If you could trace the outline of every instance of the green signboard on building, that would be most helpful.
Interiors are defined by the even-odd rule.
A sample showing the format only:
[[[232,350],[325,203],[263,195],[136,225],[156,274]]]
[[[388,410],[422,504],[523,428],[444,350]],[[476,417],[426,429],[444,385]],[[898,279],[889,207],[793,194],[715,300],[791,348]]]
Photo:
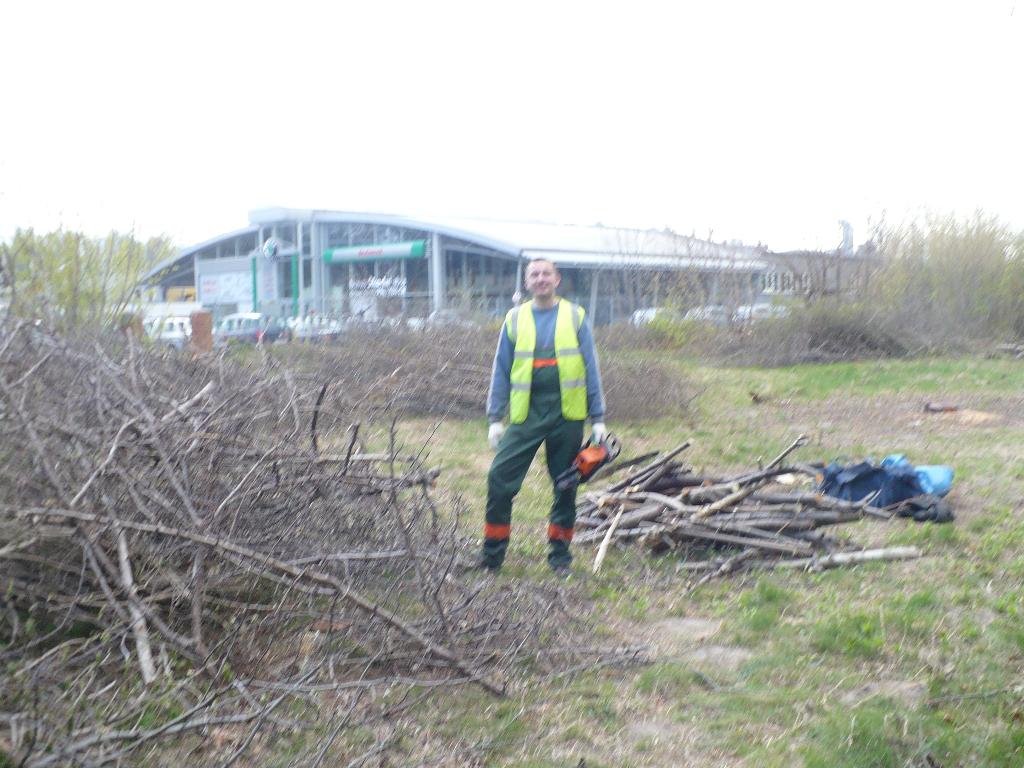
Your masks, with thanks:
[[[398,243],[369,244],[329,249],[325,250],[323,258],[325,263],[329,264],[398,259],[416,259],[425,257],[426,249],[426,240],[421,240]]]

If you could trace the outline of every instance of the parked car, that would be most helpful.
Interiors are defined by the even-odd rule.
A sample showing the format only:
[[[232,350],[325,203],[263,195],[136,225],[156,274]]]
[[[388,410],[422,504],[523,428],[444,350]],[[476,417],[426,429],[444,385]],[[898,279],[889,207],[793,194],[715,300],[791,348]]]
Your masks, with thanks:
[[[457,327],[469,329],[477,327],[477,323],[472,319],[452,308],[443,308],[432,311],[426,318],[411,317],[404,320],[406,327],[415,330],[425,330],[429,328],[452,327]]]
[[[749,323],[777,317],[783,317],[788,314],[788,309],[785,305],[766,303],[756,303],[758,304],[738,306],[733,315],[733,321],[736,323]]]
[[[730,316],[728,311],[725,306],[718,304],[714,304],[696,307],[689,310],[684,314],[683,319],[689,321],[696,322],[721,327],[728,325]]]
[[[168,317],[152,318],[144,322],[143,326],[147,336],[154,342],[158,344],[180,350],[186,347],[191,337],[191,319],[186,316],[172,316]]]
[[[450,308],[442,308],[431,312],[426,319],[426,327],[435,327],[450,326],[466,328],[473,328],[476,324],[468,317],[456,309]]]
[[[289,335],[288,326],[279,318],[273,318],[258,312],[234,313],[225,317],[219,322],[214,331],[214,340],[215,346],[224,346],[230,343],[248,343],[252,344],[269,343],[282,339],[287,339]]]
[[[288,319],[287,324],[290,334],[290,339],[298,341],[319,341],[336,339],[342,334],[342,325],[339,320],[322,315],[309,315],[304,317],[294,317]]]
[[[638,327],[650,324],[656,319],[667,319],[675,315],[665,308],[651,307],[653,308],[647,308],[635,310],[632,314],[630,320],[631,324]]]

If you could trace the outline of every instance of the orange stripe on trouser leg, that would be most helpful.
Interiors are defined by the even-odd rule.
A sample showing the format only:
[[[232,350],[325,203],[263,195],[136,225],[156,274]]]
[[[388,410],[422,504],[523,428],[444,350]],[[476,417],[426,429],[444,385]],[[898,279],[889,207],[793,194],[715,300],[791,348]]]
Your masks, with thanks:
[[[485,523],[484,534],[485,538],[490,539],[504,540],[510,537],[510,524],[495,524]]]
[[[566,528],[552,524],[549,524],[548,531],[548,539],[551,541],[560,541],[569,542],[573,539],[574,532],[573,528]]]

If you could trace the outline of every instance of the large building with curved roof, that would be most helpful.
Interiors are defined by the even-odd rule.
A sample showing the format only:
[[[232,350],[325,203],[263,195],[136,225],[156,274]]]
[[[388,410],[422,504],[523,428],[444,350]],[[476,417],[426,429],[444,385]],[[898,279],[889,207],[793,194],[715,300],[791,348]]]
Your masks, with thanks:
[[[557,264],[563,277],[560,293],[584,305],[598,324],[625,319],[636,309],[667,303],[753,303],[763,292],[771,266],[764,248],[704,240],[667,231],[468,219],[422,219],[386,214],[301,209],[271,208],[251,212],[249,225],[187,248],[149,273],[147,283],[158,288],[164,299],[188,293],[217,315],[252,310],[285,316],[315,313],[376,319],[391,317],[423,317],[440,310],[499,316],[518,298],[523,266],[532,258],[545,257]]]

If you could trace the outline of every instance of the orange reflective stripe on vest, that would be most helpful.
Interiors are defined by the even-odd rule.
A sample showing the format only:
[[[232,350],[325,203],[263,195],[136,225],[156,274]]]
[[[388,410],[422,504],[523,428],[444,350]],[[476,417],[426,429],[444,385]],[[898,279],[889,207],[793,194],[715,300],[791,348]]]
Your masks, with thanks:
[[[556,358],[548,359],[539,358],[535,358],[533,361],[532,366],[534,369],[557,366],[557,362],[558,362]]]

